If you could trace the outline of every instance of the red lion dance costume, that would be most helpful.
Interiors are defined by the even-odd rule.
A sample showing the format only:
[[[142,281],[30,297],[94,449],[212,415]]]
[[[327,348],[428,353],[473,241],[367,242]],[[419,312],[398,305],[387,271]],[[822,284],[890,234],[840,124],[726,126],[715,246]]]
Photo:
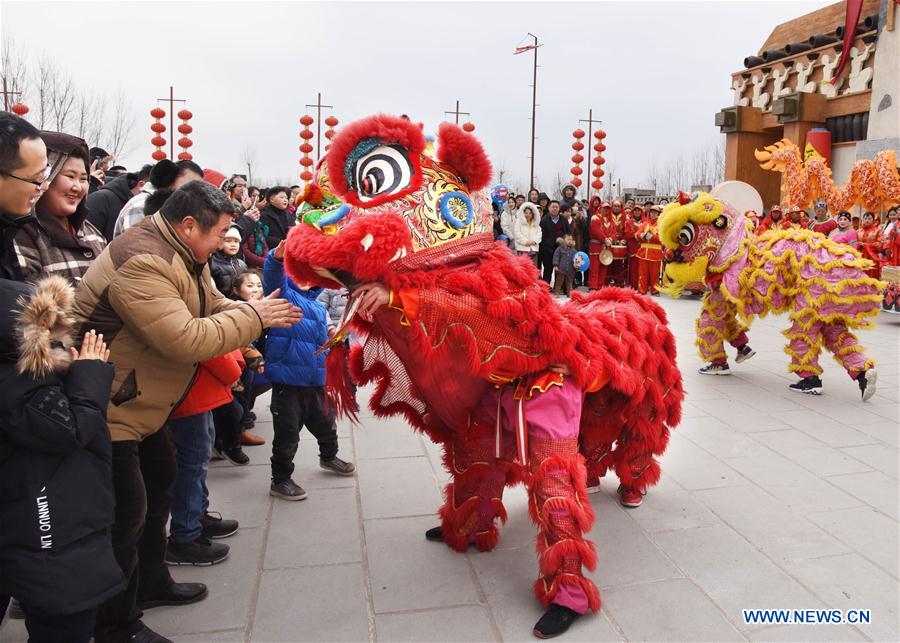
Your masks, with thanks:
[[[818,358],[823,344],[859,385],[864,402],[874,394],[877,375],[874,360],[867,358],[852,330],[872,327],[870,317],[878,315],[884,283],[865,275],[872,264],[851,247],[835,242],[819,233],[798,229],[770,230],[759,236],[752,235],[752,224],[732,206],[705,193],[697,193],[692,197],[682,193],[678,201],[667,206],[659,220],[659,238],[668,250],[670,260],[665,269],[666,287],[660,290],[678,298],[685,284],[705,279],[709,289],[704,295],[702,310],[697,325],[697,344],[701,358],[710,364],[699,371],[705,374],[730,374],[724,344],[728,343],[738,349],[738,363],[752,356],[746,333],[753,317],[788,311],[792,327],[783,333],[789,341],[784,350],[792,358],[788,369],[803,379],[790,387],[795,391],[819,395],[822,391]]]
[[[530,515],[538,527],[539,576],[534,592],[559,622],[535,626],[538,637],[561,633],[579,614],[600,608],[599,590],[582,572],[596,566],[595,546],[584,537],[595,517],[585,494],[586,462],[579,448],[593,458],[592,473],[613,467],[624,483],[641,491],[658,480],[660,469],[655,457],[667,446],[669,429],[679,422],[683,391],[675,360],[675,344],[662,310],[649,299],[624,290],[605,289],[558,306],[532,263],[492,240],[490,200],[481,192],[493,170],[478,140],[450,123],[441,124],[434,158],[419,127],[404,118],[377,115],[343,127],[318,171],[317,184],[323,193],[336,195],[333,205],[307,207],[287,240],[285,267],[296,281],[334,287],[342,284],[359,293],[374,282],[390,290],[390,301],[365,320],[353,315],[354,300],[347,306],[349,322],[365,339],[350,355],[350,372],[359,384],[375,383],[370,405],[376,416],[401,415],[445,449],[444,464],[453,477],[440,510],[441,526],[428,532],[460,552],[473,545],[482,551],[492,550],[499,538],[497,522],[507,519],[502,500],[504,486],[524,481],[528,488]],[[339,409],[352,412],[355,404],[344,371],[339,331],[328,359],[328,389]]]

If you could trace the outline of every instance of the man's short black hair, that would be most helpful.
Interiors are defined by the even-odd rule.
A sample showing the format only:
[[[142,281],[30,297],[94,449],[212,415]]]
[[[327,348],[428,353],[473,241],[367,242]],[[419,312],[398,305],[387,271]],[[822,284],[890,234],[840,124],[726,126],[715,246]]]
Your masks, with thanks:
[[[266,190],[266,200],[276,195],[280,192],[284,192],[287,197],[291,193],[289,188],[285,186],[273,186]]]
[[[560,213],[571,211],[572,207],[568,204],[561,204],[559,209]]]
[[[10,112],[0,111],[0,172],[11,172],[21,167],[22,163],[19,151],[20,145],[23,140],[29,140],[40,139],[40,133],[31,123]]]
[[[548,207],[554,203],[558,204],[558,206],[560,202],[559,201],[554,199],[555,200],[550,200],[548,204]]]
[[[643,205],[646,207],[652,207],[654,204],[655,203],[651,200],[646,200]]]
[[[298,188],[301,186],[297,185],[291,185],[290,188],[292,190],[296,188]]]
[[[163,217],[172,224],[179,223],[188,216],[192,217],[199,223],[201,230],[206,231],[216,225],[223,214],[234,216],[234,206],[226,195],[212,185],[202,180],[195,180],[186,183],[172,193],[160,210]]]

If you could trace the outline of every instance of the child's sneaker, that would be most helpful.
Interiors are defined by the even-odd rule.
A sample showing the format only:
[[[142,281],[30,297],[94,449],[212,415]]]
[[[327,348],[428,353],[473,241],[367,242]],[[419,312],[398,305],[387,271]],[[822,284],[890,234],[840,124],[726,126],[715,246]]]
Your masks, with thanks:
[[[355,466],[351,463],[344,461],[337,457],[335,457],[329,460],[320,459],[320,468],[342,476],[352,476],[355,471]]]
[[[291,501],[300,501],[306,498],[307,494],[303,488],[298,485],[291,479],[286,480],[278,483],[272,483],[270,487],[270,495],[276,497]]]
[[[737,348],[737,356],[735,360],[738,364],[742,363],[753,357],[756,353],[748,344],[744,344],[744,345]]]
[[[643,494],[639,491],[633,488],[620,485],[618,492],[620,496],[620,502],[624,507],[631,508],[639,507],[642,503],[643,498]]]
[[[717,364],[713,363],[703,367],[698,370],[699,373],[705,375],[731,375],[730,367],[726,364]]]
[[[238,446],[230,449],[222,450],[221,453],[231,464],[238,466],[243,466],[249,464],[250,459],[243,451],[240,446]]]

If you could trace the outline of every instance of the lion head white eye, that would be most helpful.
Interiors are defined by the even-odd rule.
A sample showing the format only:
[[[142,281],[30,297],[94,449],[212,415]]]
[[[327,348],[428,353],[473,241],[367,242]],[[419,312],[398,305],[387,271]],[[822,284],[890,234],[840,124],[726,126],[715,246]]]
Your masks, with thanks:
[[[370,201],[378,197],[402,191],[409,187],[413,173],[413,168],[404,148],[397,146],[384,145],[375,148],[357,160],[352,171],[355,182],[355,187],[361,202]]]
[[[677,242],[682,246],[687,246],[691,244],[694,239],[695,233],[694,227],[692,223],[686,223],[679,232],[677,236]]]

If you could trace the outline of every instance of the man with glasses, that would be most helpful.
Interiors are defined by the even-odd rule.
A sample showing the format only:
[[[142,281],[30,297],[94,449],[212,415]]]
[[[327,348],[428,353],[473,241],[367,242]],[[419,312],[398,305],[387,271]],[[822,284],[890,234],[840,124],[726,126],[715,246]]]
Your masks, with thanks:
[[[0,112],[0,278],[20,281],[22,276],[13,247],[13,241],[20,227],[30,221],[34,220],[33,208],[39,197],[49,186],[50,166],[48,165],[46,148],[36,128],[23,119],[8,112]]]

